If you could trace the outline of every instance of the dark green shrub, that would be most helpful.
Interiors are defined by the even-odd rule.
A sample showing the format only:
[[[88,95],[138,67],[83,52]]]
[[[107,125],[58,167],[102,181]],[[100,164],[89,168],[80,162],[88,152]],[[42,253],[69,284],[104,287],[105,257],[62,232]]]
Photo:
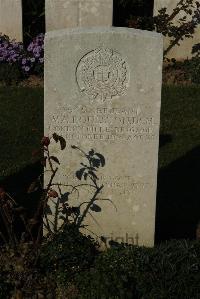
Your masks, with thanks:
[[[13,290],[13,286],[7,281],[7,273],[1,269],[0,270],[0,299],[6,299],[10,298],[10,297],[9,293],[10,295],[12,288]]]
[[[190,60],[189,65],[189,73],[191,78],[191,82],[196,84],[200,84],[200,57],[194,57]]]
[[[20,70],[17,63],[16,64],[6,63],[1,63],[0,68],[0,82],[1,82],[8,85],[16,83],[14,84],[17,84],[23,77],[22,72]]]
[[[96,245],[93,239],[85,236],[80,233],[76,225],[67,225],[64,229],[43,245],[41,253],[40,262],[41,267],[44,272],[56,274],[57,279],[59,283],[63,283],[69,281],[73,278],[74,274],[89,268],[91,264],[92,264],[97,253]]]
[[[136,298],[136,282],[134,273],[135,271],[135,261],[132,260],[129,250],[123,249],[111,249],[104,253],[99,256],[90,270],[90,272],[81,273],[81,275],[77,277],[77,284],[79,291],[79,298],[97,299],[101,299],[128,298]]]
[[[193,57],[192,58],[189,62],[189,71],[191,78],[191,80],[193,83],[200,84],[200,43],[196,44],[195,44],[192,49],[192,53]]]
[[[11,40],[8,36],[0,34],[0,81],[9,85],[10,84],[17,83],[21,80],[31,75],[38,75],[43,77],[44,61],[44,34],[40,34],[33,38],[31,42],[26,49],[21,42],[16,42],[15,40]]]
[[[165,71],[175,75],[175,81],[178,82],[183,81],[190,82],[194,84],[200,84],[200,57],[196,57],[198,56],[194,57],[190,58],[192,59],[187,59],[183,61],[177,61],[174,59],[166,59],[168,60],[168,64],[165,68]]]
[[[96,260],[90,271],[77,276],[77,284],[80,293],[79,298],[105,299],[110,298],[157,299],[196,299],[200,297],[200,243],[191,243],[184,241],[173,241],[153,248],[140,248],[136,247],[112,249],[100,255]]]
[[[23,12],[23,32],[24,42],[28,47],[28,45],[34,37],[41,33],[45,33],[45,0],[41,0],[37,1],[33,0],[22,0]]]
[[[137,280],[137,289],[140,296],[145,299],[153,298],[164,299],[174,298],[179,299],[199,298],[200,292],[200,287],[199,283],[200,279],[200,243],[189,243],[185,241],[173,241],[157,247],[149,252],[147,256],[140,255],[137,264],[138,266],[136,274]]]

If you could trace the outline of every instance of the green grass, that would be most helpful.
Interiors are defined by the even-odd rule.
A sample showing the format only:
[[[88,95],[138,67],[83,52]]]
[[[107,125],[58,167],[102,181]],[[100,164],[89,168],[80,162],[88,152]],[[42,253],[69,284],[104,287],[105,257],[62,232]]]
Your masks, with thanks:
[[[163,89],[161,116],[160,141],[159,164],[157,194],[156,229],[156,241],[158,241],[175,238],[177,239],[184,238],[194,239],[197,225],[200,219],[200,193],[199,182],[200,160],[200,86],[165,86]]]
[[[8,176],[17,172],[26,166],[32,163],[32,151],[38,147],[40,143],[40,139],[43,134],[43,88],[38,88],[0,87],[0,178]],[[38,130],[37,132],[32,130]]]
[[[188,152],[200,145],[200,86],[164,86],[162,93],[161,123],[160,132],[161,137],[160,139],[159,164],[159,168],[165,167],[174,161],[184,156]],[[164,140],[164,144],[162,147],[162,140]]]

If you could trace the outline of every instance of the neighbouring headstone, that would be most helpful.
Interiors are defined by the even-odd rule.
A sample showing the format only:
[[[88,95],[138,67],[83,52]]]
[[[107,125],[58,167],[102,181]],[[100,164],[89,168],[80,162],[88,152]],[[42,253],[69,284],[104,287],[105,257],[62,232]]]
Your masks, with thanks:
[[[174,58],[178,60],[182,60],[184,59],[191,58],[192,57],[192,53],[191,53],[193,45],[199,43],[200,37],[200,25],[198,25],[198,27],[195,31],[193,38],[186,38],[182,41],[180,41],[180,45],[175,45],[170,51],[167,56],[169,58]],[[166,7],[167,9],[167,13],[170,15],[176,7],[176,5],[181,1],[179,0],[154,0],[154,16],[156,16],[157,15],[159,10]],[[177,16],[173,22],[177,25],[178,25],[178,19],[183,18],[191,19],[191,15],[189,13],[188,15],[183,11],[181,11]],[[164,41],[164,49],[165,49],[169,46],[170,42],[170,38],[165,36]]]
[[[46,27],[47,31],[49,31],[66,28],[73,27],[80,27],[103,26],[112,26],[113,2],[113,0],[46,0]]]
[[[84,151],[94,150],[104,155],[107,164],[100,171],[100,180],[104,185],[101,198],[108,198],[112,201],[99,201],[102,211],[97,213],[91,211],[92,215],[88,215],[84,224],[89,225],[88,229],[99,236],[103,236],[106,240],[152,246],[154,241],[157,172],[161,94],[163,42],[161,35],[153,32],[113,27],[114,28],[73,29],[56,31],[47,33],[45,43],[45,134],[57,133],[67,139],[67,148],[59,154],[57,144],[51,148],[52,154],[59,157],[61,164],[57,179],[59,183],[76,184],[81,183],[74,175],[82,160],[82,154],[72,149],[71,145],[79,146]],[[74,198],[72,203],[76,204],[78,200],[87,201],[88,192],[92,191],[83,188],[83,194],[80,189],[79,199]]]
[[[18,41],[22,41],[23,37],[22,24],[22,5],[21,0],[0,0],[0,33],[8,35],[11,39],[15,39]]]

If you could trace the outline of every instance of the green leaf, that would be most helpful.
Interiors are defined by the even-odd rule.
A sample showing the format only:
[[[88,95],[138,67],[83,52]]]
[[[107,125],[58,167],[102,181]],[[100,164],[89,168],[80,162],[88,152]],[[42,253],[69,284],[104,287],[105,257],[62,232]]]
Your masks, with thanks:
[[[58,141],[60,142],[61,150],[64,150],[66,147],[66,141],[63,137],[58,135],[59,134],[53,133],[53,136],[52,134],[54,141],[55,139],[56,144]]]
[[[76,215],[80,215],[80,208],[78,207],[72,207],[72,212]]]
[[[61,148],[61,150],[64,150],[66,147],[66,141],[63,137],[59,136],[59,140]]]
[[[67,192],[63,194],[60,199],[60,203],[64,203],[67,202],[70,194],[70,192]]]
[[[95,152],[94,151],[92,148],[89,152],[89,155],[92,156],[93,156]]]
[[[97,212],[101,212],[102,208],[101,210],[101,207],[95,204],[93,204],[90,208],[92,211]]]
[[[102,167],[106,166],[105,165],[105,159],[103,155],[99,153],[96,153],[96,156],[100,159]]]
[[[52,135],[54,140],[55,140],[56,144],[59,140],[59,135],[55,134],[57,133],[52,133],[54,134]]]
[[[90,171],[88,171],[88,175],[89,173],[94,179],[98,180],[98,178],[94,172]]]
[[[51,157],[49,158],[55,162],[60,165],[60,163],[57,157],[53,156],[49,156]]]
[[[100,159],[97,159],[93,158],[92,157],[91,162],[94,167],[100,168],[98,167],[102,164],[101,163]]]
[[[45,209],[46,216],[47,215],[52,215],[53,214],[48,204]]]
[[[76,176],[80,181],[81,179],[83,174],[86,168],[84,168],[86,167],[82,168],[76,172]]]
[[[86,180],[88,175],[88,173],[84,173],[84,180]]]

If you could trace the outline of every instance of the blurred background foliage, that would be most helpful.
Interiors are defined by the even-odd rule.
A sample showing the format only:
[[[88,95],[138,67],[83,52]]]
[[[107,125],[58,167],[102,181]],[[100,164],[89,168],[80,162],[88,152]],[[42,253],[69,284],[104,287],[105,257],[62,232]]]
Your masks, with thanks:
[[[29,44],[31,40],[39,34],[41,33],[45,33],[45,0],[22,0],[23,12],[23,36],[24,44],[27,45]]]
[[[153,11],[154,1],[152,0],[147,0],[149,1],[143,0],[113,0],[114,7],[113,20],[113,24],[114,26],[123,27],[137,27],[132,23],[138,23],[138,18],[142,18],[141,19],[139,27],[142,29],[147,29],[152,30],[152,21]]]

